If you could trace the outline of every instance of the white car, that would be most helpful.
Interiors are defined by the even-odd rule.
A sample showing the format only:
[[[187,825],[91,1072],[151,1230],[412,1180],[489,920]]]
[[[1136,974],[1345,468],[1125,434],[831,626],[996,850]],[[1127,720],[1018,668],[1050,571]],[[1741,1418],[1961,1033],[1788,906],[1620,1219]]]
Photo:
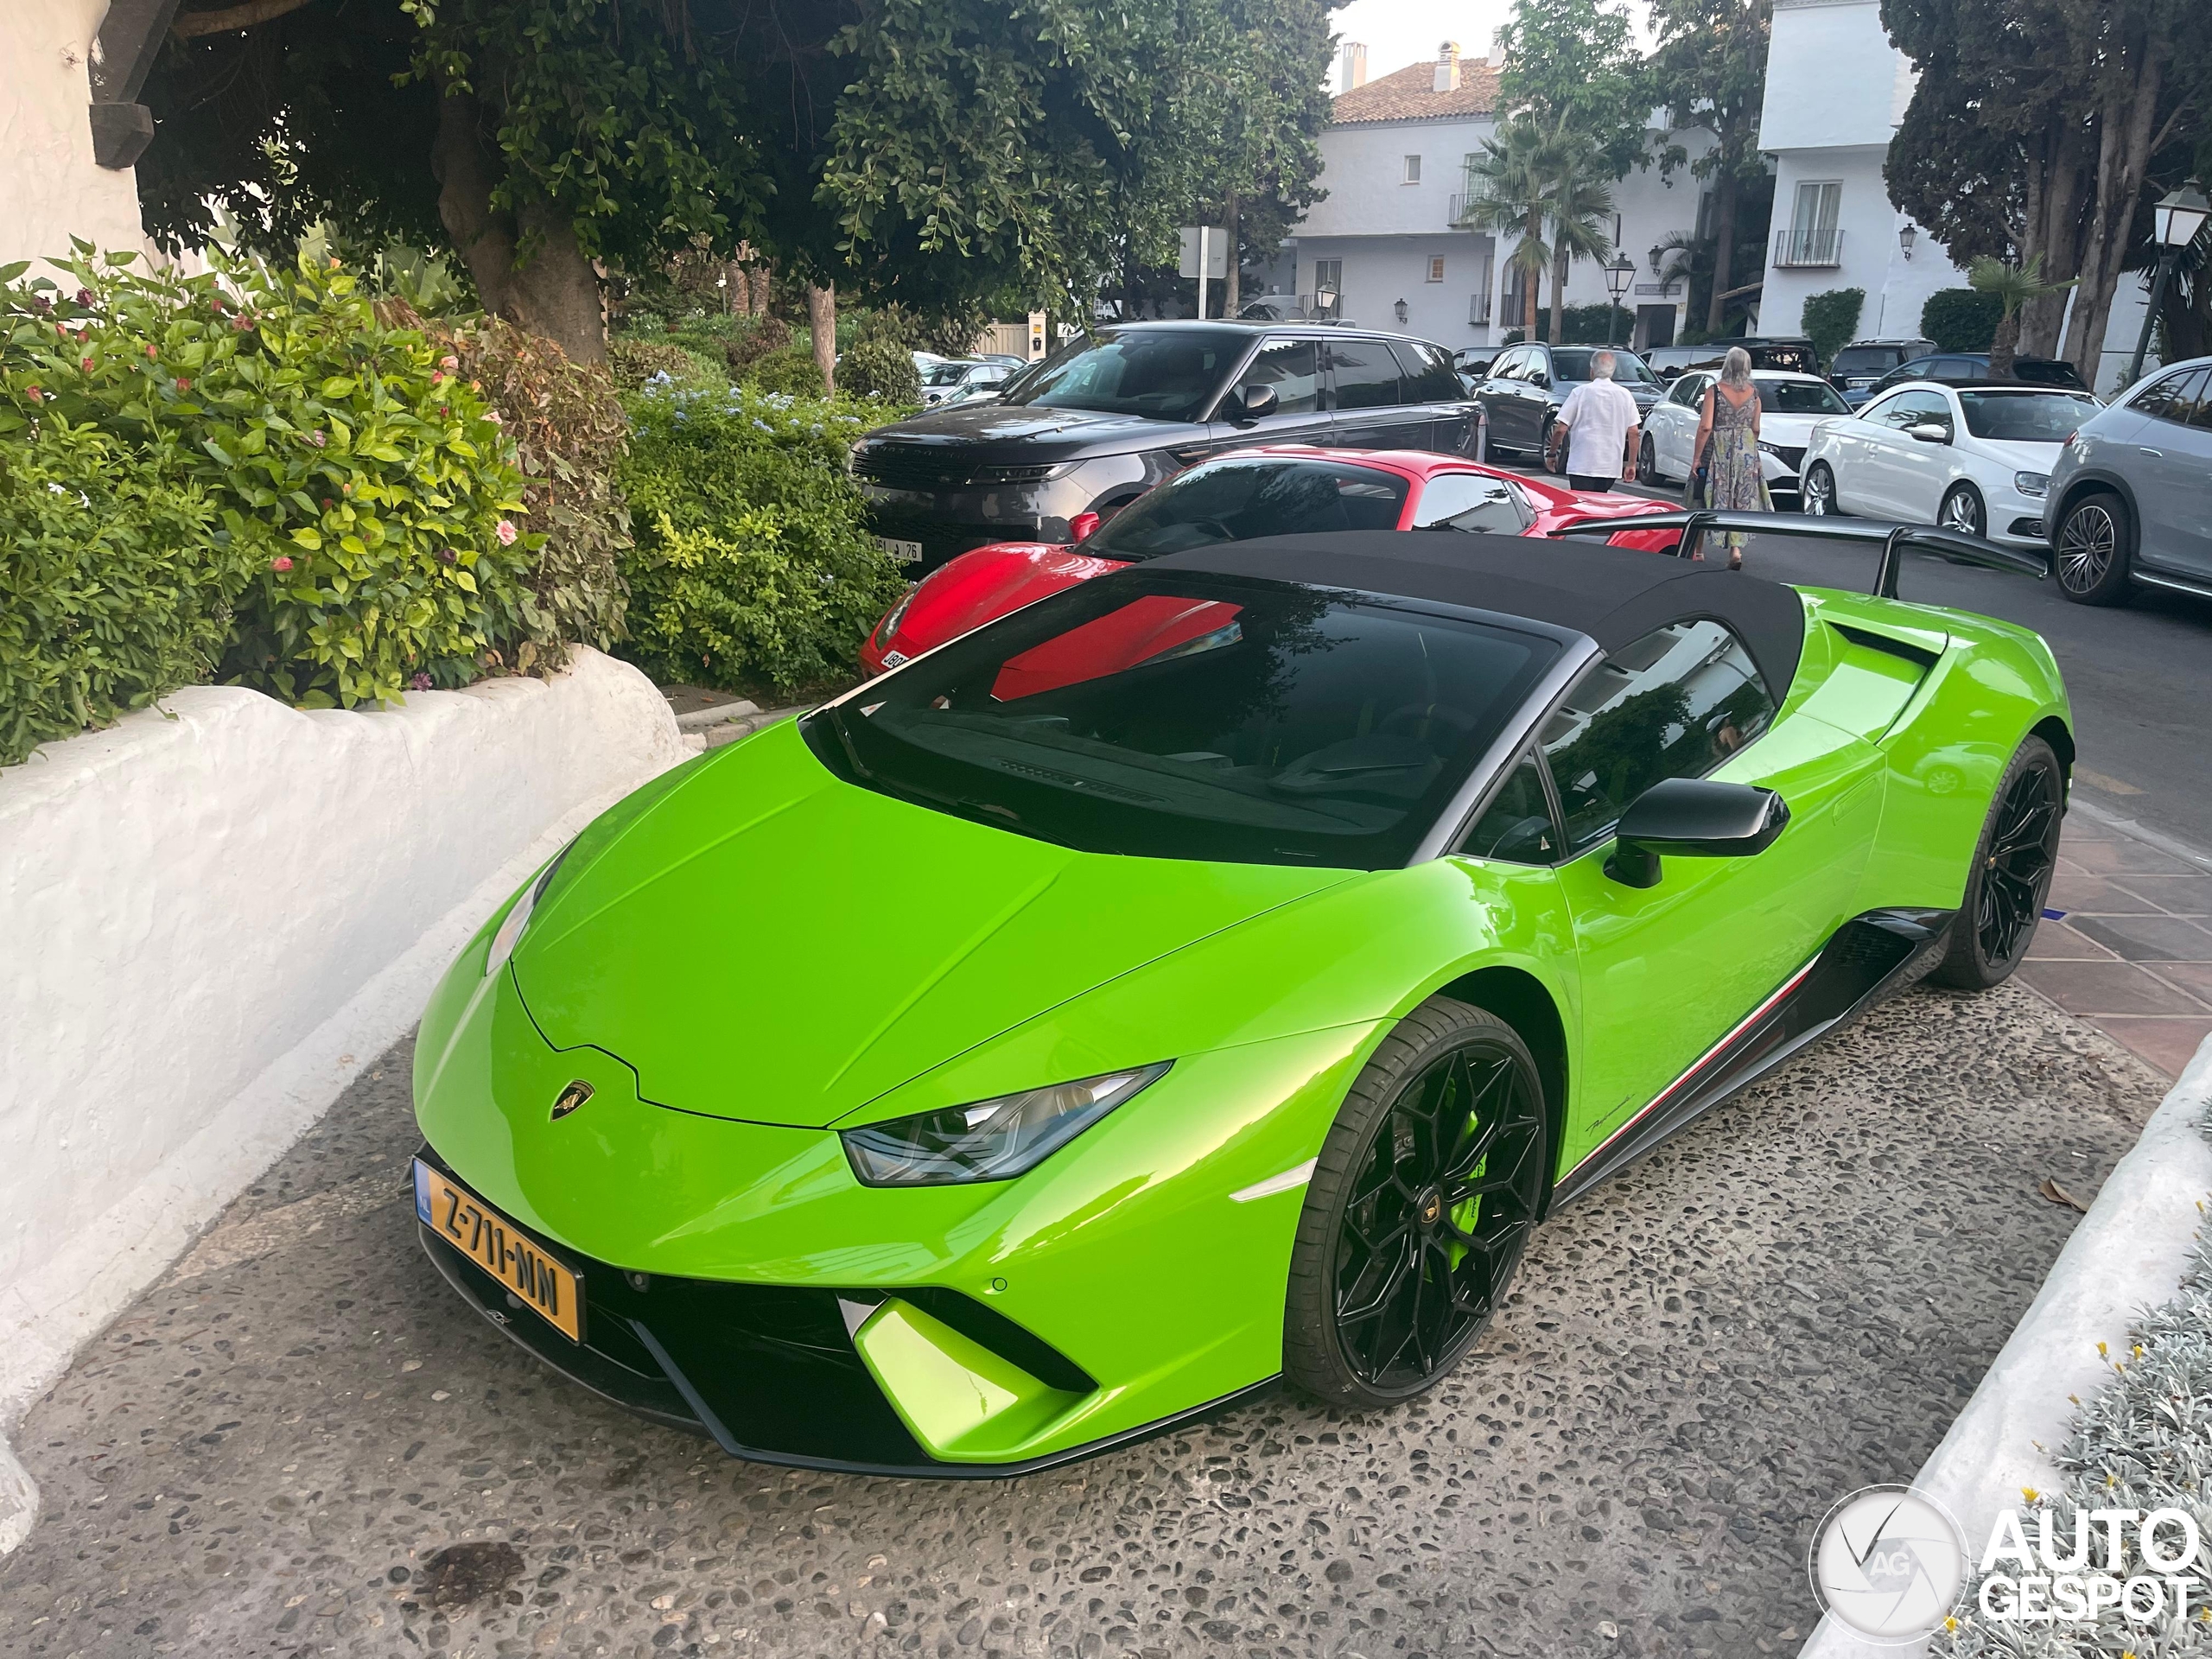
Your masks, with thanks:
[[[1953,385],[1920,380],[1891,388],[1850,418],[1822,423],[1807,452],[1802,510],[1813,514],[1847,513],[1910,523],[1937,524],[2003,543],[2043,548],[2046,540],[2044,518],[2050,473],[2067,439],[2102,405],[2087,391],[2000,384]]]
[[[1762,474],[1777,507],[1795,508],[1799,503],[1801,463],[1814,429],[1825,419],[1850,414],[1848,406],[1828,382],[1808,373],[1755,370],[1751,378],[1761,402],[1760,443]],[[1717,377],[1711,371],[1694,371],[1679,375],[1666,397],[1645,416],[1638,456],[1637,478],[1649,486],[1688,481],[1704,395]]]

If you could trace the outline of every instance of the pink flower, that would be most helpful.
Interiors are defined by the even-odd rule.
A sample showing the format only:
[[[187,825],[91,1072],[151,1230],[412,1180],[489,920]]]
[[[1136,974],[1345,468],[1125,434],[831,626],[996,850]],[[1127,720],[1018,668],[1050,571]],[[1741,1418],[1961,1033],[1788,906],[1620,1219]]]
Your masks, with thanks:
[[[79,307],[91,308],[94,303],[94,296],[88,289],[81,288],[75,294],[75,302]]]
[[[441,562],[449,566],[456,564],[460,556],[454,549],[448,547],[440,550],[436,556]]]
[[[81,366],[83,372],[88,373],[92,372],[95,366],[95,360],[92,357],[87,356],[82,359]]]
[[[434,372],[430,377],[429,383],[433,387],[439,385],[444,378],[442,372]]]
[[[25,395],[33,403],[41,402],[43,395],[41,387],[35,384],[26,385]]]
[[[495,533],[502,544],[507,546],[514,545],[519,533],[511,521],[502,518],[497,524]]]
[[[441,360],[442,368],[448,372],[456,371],[460,365],[456,356],[449,354],[443,357]]]
[[[288,572],[293,568],[294,561],[288,556],[280,555],[270,561],[270,569],[279,573]]]
[[[426,671],[418,671],[410,677],[409,683],[410,690],[427,690],[433,688],[432,677]]]
[[[188,378],[181,377],[176,378],[175,384],[176,391],[181,393],[188,391],[191,384]]]
[[[144,349],[145,356],[149,359],[155,359],[157,354],[156,345],[149,341]]]
[[[319,448],[326,447],[327,442],[327,435],[321,429],[316,429],[308,434],[308,440],[313,446]]]

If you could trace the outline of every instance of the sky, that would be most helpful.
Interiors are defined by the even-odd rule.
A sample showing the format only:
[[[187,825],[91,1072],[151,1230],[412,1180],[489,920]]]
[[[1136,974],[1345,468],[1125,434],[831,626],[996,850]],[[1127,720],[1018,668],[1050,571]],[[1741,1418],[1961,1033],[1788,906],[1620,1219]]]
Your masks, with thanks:
[[[1511,15],[1511,0],[1353,0],[1332,14],[1332,26],[1340,42],[1363,42],[1368,46],[1368,77],[1373,79],[1417,61],[1433,61],[1440,41],[1457,40],[1465,56],[1478,57],[1486,53],[1492,35]],[[1649,48],[1648,5],[1629,0],[1628,10],[1637,24],[1639,41]],[[1331,91],[1340,91],[1332,73]]]

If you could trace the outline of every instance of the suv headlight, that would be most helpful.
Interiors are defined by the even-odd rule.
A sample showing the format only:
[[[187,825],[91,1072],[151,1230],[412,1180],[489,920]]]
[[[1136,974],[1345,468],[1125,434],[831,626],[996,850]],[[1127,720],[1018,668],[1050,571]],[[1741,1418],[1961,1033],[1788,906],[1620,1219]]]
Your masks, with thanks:
[[[495,932],[487,953],[484,972],[488,978],[510,959],[537,906],[575,843],[574,840],[562,849],[514,901]]]
[[[2050,475],[2039,472],[2022,471],[2016,473],[2013,481],[2017,491],[2024,496],[2041,499],[2047,495]]]
[[[1005,1096],[973,1104],[843,1131],[841,1137],[858,1180],[868,1186],[926,1185],[1007,1179],[1027,1172],[1167,1072],[1173,1062],[1161,1063]]]

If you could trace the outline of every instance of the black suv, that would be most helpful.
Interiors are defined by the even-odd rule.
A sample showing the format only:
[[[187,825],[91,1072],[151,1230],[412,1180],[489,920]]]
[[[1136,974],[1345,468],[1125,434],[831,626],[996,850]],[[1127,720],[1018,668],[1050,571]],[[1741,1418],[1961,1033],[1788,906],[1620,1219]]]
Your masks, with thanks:
[[[851,469],[868,502],[873,527],[887,550],[919,575],[977,546],[1000,541],[1071,542],[1078,516],[1109,516],[1170,474],[1214,454],[1268,442],[1472,453],[1477,410],[1443,348],[1421,340],[1319,324],[1170,321],[1099,327],[1023,376],[1003,397],[938,410],[878,429],[854,447]]]
[[[1497,354],[1477,393],[1487,429],[1487,451],[1491,454],[1510,451],[1540,461],[1548,447],[1553,423],[1574,385],[1589,379],[1591,359],[1601,350],[1611,350],[1616,360],[1613,378],[1634,397],[1640,419],[1664,397],[1664,387],[1638,355],[1626,348],[1532,343],[1507,346]]]
[[[1651,348],[1644,353],[1649,366],[1662,382],[1670,385],[1681,374],[1695,370],[1718,373],[1730,347],[1744,347],[1755,371],[1817,372],[1817,356],[1808,338],[1798,337],[1727,337],[1700,345],[1674,345]]]
[[[1986,353],[1939,352],[1908,359],[1885,373],[1867,390],[1869,399],[1907,381],[1927,380],[1948,384],[1966,384],[1990,379],[1990,354]],[[2067,360],[2018,356],[2014,359],[2012,379],[2018,382],[2078,391],[2088,390],[2074,365]]]

